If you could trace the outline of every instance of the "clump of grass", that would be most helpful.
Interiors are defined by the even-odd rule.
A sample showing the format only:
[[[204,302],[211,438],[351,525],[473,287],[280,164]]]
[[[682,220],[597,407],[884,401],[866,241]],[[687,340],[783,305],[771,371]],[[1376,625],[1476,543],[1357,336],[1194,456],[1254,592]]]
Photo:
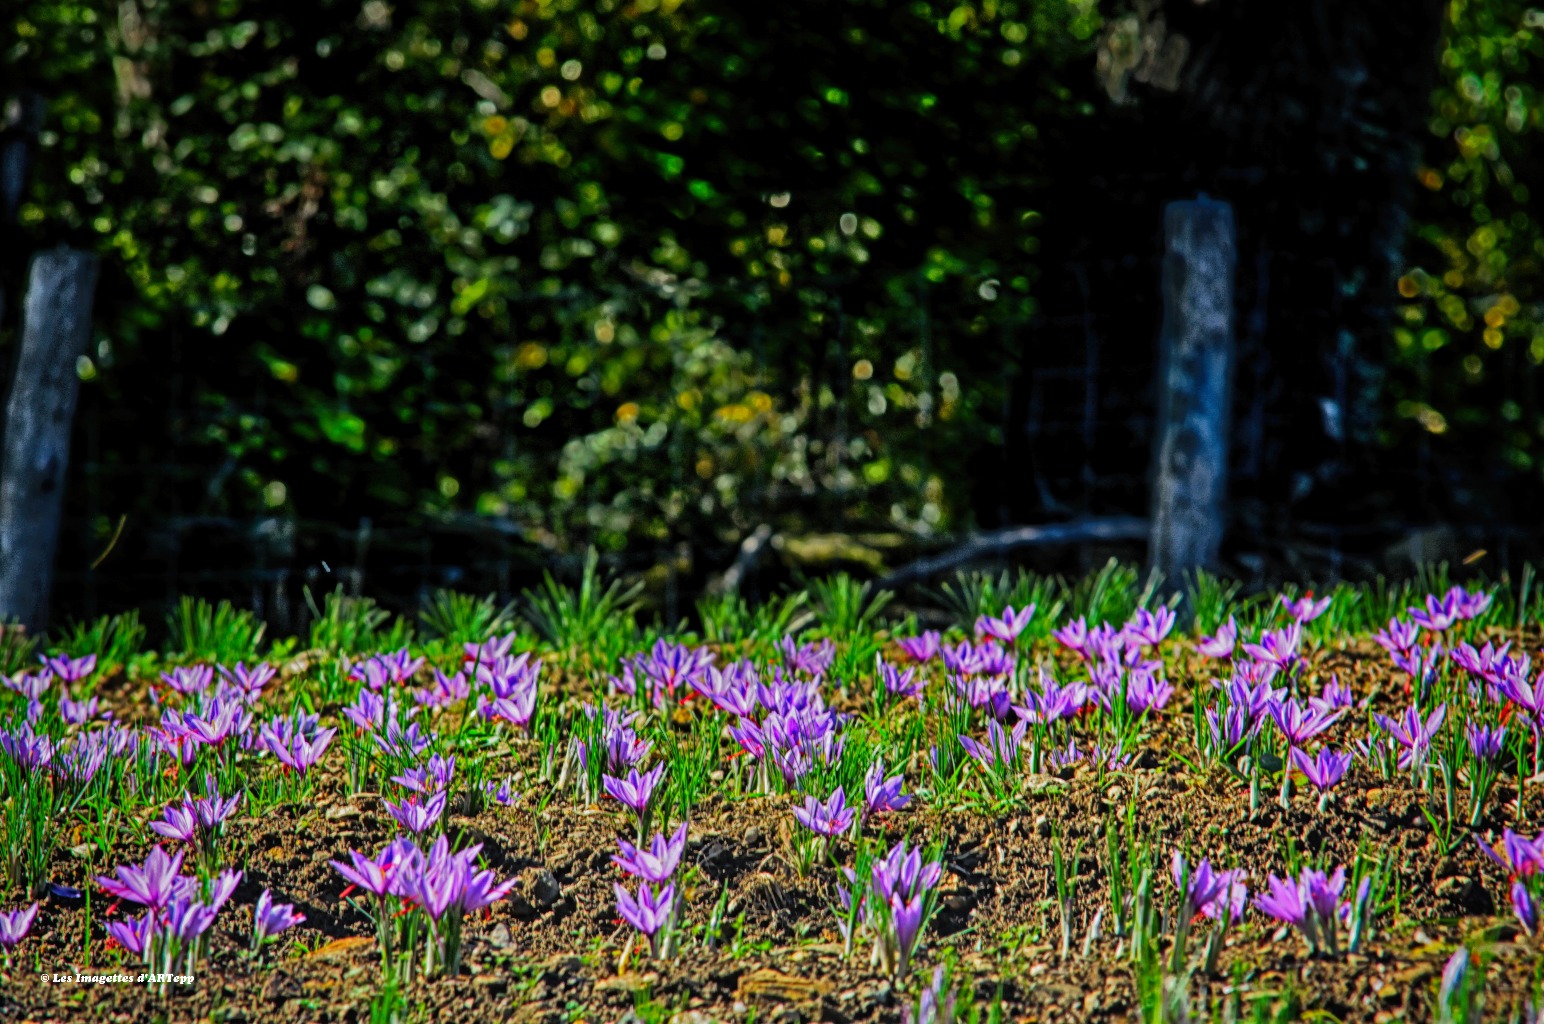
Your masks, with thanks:
[[[223,600],[215,605],[201,599],[183,595],[175,608],[168,616],[169,646],[172,652],[188,659],[233,664],[239,661],[251,661],[258,658],[266,627],[251,611],[236,609],[229,601]]]

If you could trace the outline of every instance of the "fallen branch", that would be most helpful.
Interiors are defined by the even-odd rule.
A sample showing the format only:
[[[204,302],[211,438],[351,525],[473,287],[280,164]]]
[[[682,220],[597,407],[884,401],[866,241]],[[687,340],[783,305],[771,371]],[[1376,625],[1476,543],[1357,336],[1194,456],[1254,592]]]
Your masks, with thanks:
[[[1138,517],[1109,517],[1087,519],[1037,526],[1016,527],[977,535],[953,549],[915,561],[895,571],[880,581],[880,588],[890,589],[930,578],[942,572],[984,556],[999,555],[1020,547],[1105,541],[1146,540],[1149,532],[1149,520]]]

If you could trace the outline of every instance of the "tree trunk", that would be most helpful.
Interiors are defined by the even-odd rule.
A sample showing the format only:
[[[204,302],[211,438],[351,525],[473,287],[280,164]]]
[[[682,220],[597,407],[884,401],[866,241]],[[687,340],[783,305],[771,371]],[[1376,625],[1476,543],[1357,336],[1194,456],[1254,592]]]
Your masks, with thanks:
[[[0,455],[0,621],[18,620],[35,632],[46,627],[72,426],[78,392],[77,361],[84,354],[90,338],[92,302],[98,274],[98,259],[92,254],[62,246],[35,256],[30,267],[16,369],[5,410],[3,451]]]
[[[1232,206],[1204,197],[1196,200],[1169,203],[1165,213],[1165,255],[1162,274],[1163,316],[1159,357],[1157,443],[1153,480],[1149,565],[1172,582],[1187,572],[1215,565],[1224,531],[1234,329],[1234,282],[1237,246]]]

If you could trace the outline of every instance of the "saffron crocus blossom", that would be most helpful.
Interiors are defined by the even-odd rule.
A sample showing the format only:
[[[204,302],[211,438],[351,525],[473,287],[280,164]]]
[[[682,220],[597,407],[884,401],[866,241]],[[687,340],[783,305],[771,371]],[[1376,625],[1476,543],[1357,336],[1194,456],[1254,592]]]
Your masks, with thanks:
[[[1357,908],[1340,900],[1346,883],[1345,868],[1339,867],[1331,874],[1306,866],[1296,880],[1278,878],[1274,873],[1267,878],[1268,891],[1257,896],[1254,901],[1255,907],[1266,915],[1301,930],[1313,953],[1324,947],[1333,955],[1338,952],[1337,927],[1339,921],[1348,917],[1353,917],[1352,946],[1355,950],[1357,934],[1355,917],[1366,902],[1370,889],[1370,878],[1364,878],[1356,894]]]
[[[1544,873],[1544,834],[1530,840],[1508,828],[1504,831],[1499,849],[1486,843],[1476,835],[1475,839],[1481,850],[1490,860],[1515,878],[1529,878]]]
[[[493,780],[486,781],[483,786],[483,792],[485,797],[502,806],[511,806],[514,801],[514,795],[511,784],[511,780],[507,775],[501,782]]]
[[[434,668],[432,676],[433,681],[430,686],[419,688],[413,691],[414,700],[421,705],[432,708],[446,708],[467,699],[470,694],[470,685],[464,672],[459,671],[448,677],[440,668]]]
[[[259,728],[258,743],[260,748],[269,752],[279,761],[286,771],[292,770],[304,778],[324,754],[337,732],[336,728],[320,729],[318,716],[297,711],[289,718],[278,716]]]
[[[941,648],[941,634],[935,630],[929,630],[915,637],[902,638],[897,642],[903,653],[911,660],[919,664],[925,663],[937,657]]]
[[[99,715],[100,699],[96,697],[81,701],[76,701],[61,693],[59,701],[59,709],[61,718],[69,725],[82,725]]]
[[[1478,762],[1493,762],[1498,759],[1504,747],[1506,732],[1506,726],[1488,727],[1471,722],[1465,729],[1471,753]]]
[[[875,934],[877,958],[891,974],[903,977],[920,942],[921,934],[936,905],[935,889],[942,875],[941,861],[924,861],[920,849],[910,849],[903,839],[893,847],[885,857],[875,861],[871,867],[870,888],[865,902],[872,901],[864,918]]]
[[[1304,707],[1290,698],[1283,698],[1274,701],[1268,708],[1269,715],[1292,747],[1301,746],[1327,729],[1341,717],[1341,710],[1326,715]]]
[[[393,776],[391,781],[417,794],[429,794],[448,790],[454,777],[455,759],[454,755],[447,757],[438,754],[431,756],[426,764],[408,769],[400,775]]]
[[[67,655],[61,655],[43,658],[44,663],[53,674],[66,683],[73,683],[86,678],[95,671],[97,663],[97,655],[93,653],[79,658],[72,658]]]
[[[884,661],[882,656],[876,655],[876,670],[885,694],[892,698],[912,698],[921,699],[925,683],[924,679],[918,676],[916,668],[900,670]]]
[[[1303,598],[1294,601],[1283,594],[1279,598],[1280,603],[1288,612],[1298,624],[1302,625],[1314,620],[1323,615],[1330,605],[1332,598],[1327,596],[1317,601],[1314,600],[1312,592],[1308,591]]]
[[[394,819],[406,830],[415,834],[423,833],[438,823],[444,812],[448,794],[442,790],[421,801],[416,794],[412,795],[398,803],[383,799],[383,803]]]
[[[1227,622],[1219,628],[1214,635],[1204,636],[1197,642],[1197,651],[1210,658],[1221,659],[1231,657],[1236,647],[1238,636],[1238,626],[1234,617],[1230,616]]]
[[[1462,589],[1456,587],[1449,591],[1440,599],[1433,595],[1427,595],[1424,608],[1413,605],[1407,609],[1412,621],[1418,626],[1432,632],[1444,632],[1453,626],[1460,619],[1460,599],[1465,593]]]
[[[1520,880],[1513,883],[1509,894],[1514,913],[1525,931],[1531,935],[1538,931],[1539,917],[1537,904],[1525,883]]]
[[[516,637],[515,633],[509,633],[501,637],[488,639],[480,643],[464,643],[463,648],[465,662],[472,665],[487,664],[508,656]]]
[[[1408,651],[1416,645],[1419,639],[1420,628],[1414,624],[1404,622],[1392,617],[1388,623],[1386,629],[1373,635],[1373,640],[1391,654],[1398,654]]]
[[[1136,714],[1160,710],[1168,703],[1174,692],[1172,685],[1150,672],[1138,670],[1128,674],[1126,689],[1126,699],[1128,707]]]
[[[277,669],[265,662],[260,662],[249,668],[242,662],[238,662],[232,669],[220,665],[218,670],[223,677],[243,693],[248,703],[254,703],[261,695],[263,690],[277,675]]]
[[[664,774],[665,764],[659,763],[654,769],[640,774],[636,768],[630,768],[625,779],[604,774],[602,781],[605,792],[610,796],[640,815],[644,814],[650,805],[653,793]]]
[[[1283,672],[1290,672],[1299,660],[1298,649],[1301,639],[1301,625],[1295,621],[1283,629],[1266,632],[1259,643],[1247,643],[1243,645],[1245,652],[1257,660],[1274,666]]]
[[[158,912],[164,910],[176,896],[186,893],[194,883],[180,874],[183,858],[182,850],[169,856],[161,846],[153,848],[142,865],[127,865],[116,867],[116,877],[97,876],[95,880],[104,891],[117,898],[144,905]]]
[[[1381,714],[1375,714],[1374,719],[1403,749],[1399,759],[1399,768],[1408,769],[1424,760],[1424,755],[1444,722],[1447,709],[1445,704],[1440,704],[1423,722],[1417,708],[1411,705],[1397,720]]]
[[[994,720],[988,723],[988,741],[984,744],[966,736],[960,736],[959,741],[968,754],[989,771],[997,771],[1011,766],[1017,762],[1021,745],[1027,731],[1028,720],[1021,720],[1011,732],[1005,731],[1001,724]]]
[[[901,792],[903,777],[900,773],[886,779],[884,775],[884,765],[882,760],[876,760],[875,764],[871,767],[865,778],[865,800],[863,817],[865,821],[874,815],[903,808],[910,803],[911,797]]]
[[[1011,604],[1005,608],[999,617],[980,616],[975,625],[975,630],[978,636],[988,636],[1012,645],[1032,621],[1036,608],[1036,604],[1032,603],[1017,612]]]
[[[625,921],[649,939],[652,949],[657,955],[659,951],[658,938],[670,922],[675,908],[675,886],[667,885],[657,890],[646,884],[641,886],[636,898],[619,884],[614,886],[618,913]]]
[[[0,730],[0,751],[4,751],[20,768],[30,772],[35,772],[49,765],[55,753],[54,742],[45,734],[40,734],[35,731],[31,722],[24,722],[14,730]]]
[[[109,939],[115,942],[130,954],[148,962],[149,957],[157,931],[157,920],[154,912],[148,912],[138,918],[108,923],[106,928]]]
[[[1078,682],[1061,686],[1042,669],[1039,692],[1027,688],[1024,697],[1024,705],[1011,708],[1021,718],[1037,724],[1046,724],[1074,716],[1089,700],[1088,687]]]
[[[845,791],[839,787],[823,803],[812,796],[805,797],[804,806],[795,808],[793,813],[796,820],[814,833],[828,837],[838,836],[851,828],[856,814],[847,804]]]
[[[1176,888],[1180,889],[1188,913],[1181,916],[1187,919],[1192,915],[1204,912],[1215,900],[1224,895],[1231,878],[1224,878],[1223,873],[1215,872],[1207,859],[1203,859],[1194,865],[1188,865],[1181,851],[1175,850],[1171,859],[1171,877]]]
[[[1301,748],[1293,747],[1290,755],[1293,763],[1313,787],[1323,794],[1338,784],[1351,764],[1353,756],[1349,751],[1339,755],[1328,748],[1321,748],[1315,757],[1310,758]]]
[[[207,665],[180,666],[160,675],[160,680],[172,691],[187,696],[201,693],[207,690],[213,680],[213,668]]]
[[[273,901],[271,891],[266,888],[258,898],[254,911],[254,947],[305,921],[305,914],[296,912],[292,904],[280,904]]]
[[[1089,631],[1085,618],[1079,617],[1061,628],[1053,631],[1051,636],[1065,647],[1086,659],[1090,658],[1089,647]]]
[[[0,948],[8,954],[9,950],[21,942],[29,933],[39,909],[39,904],[35,902],[28,907],[7,912],[0,912]]]
[[[779,650],[782,654],[786,665],[794,672],[810,679],[822,678],[833,662],[835,655],[835,644],[829,639],[820,642],[801,646],[797,645],[791,636],[785,636],[779,644]]]
[[[647,849],[640,848],[624,840],[617,841],[621,853],[612,857],[613,863],[626,872],[646,882],[657,885],[667,882],[672,878],[684,852],[687,834],[687,824],[683,823],[669,839],[662,834],[656,834]]]
[[[357,851],[349,850],[348,855],[352,864],[346,864],[330,859],[329,864],[349,883],[349,890],[356,887],[380,898],[393,892],[394,870],[400,862],[400,858],[391,855],[393,848],[389,846],[379,857],[372,859]]]
[[[1309,707],[1316,713],[1326,716],[1351,707],[1354,701],[1350,688],[1340,683],[1337,677],[1332,677],[1331,681],[1326,684],[1319,695],[1308,698]]]
[[[1174,612],[1166,606],[1160,606],[1155,613],[1139,607],[1132,620],[1124,627],[1123,634],[1149,647],[1158,647],[1173,629],[1176,619]]]

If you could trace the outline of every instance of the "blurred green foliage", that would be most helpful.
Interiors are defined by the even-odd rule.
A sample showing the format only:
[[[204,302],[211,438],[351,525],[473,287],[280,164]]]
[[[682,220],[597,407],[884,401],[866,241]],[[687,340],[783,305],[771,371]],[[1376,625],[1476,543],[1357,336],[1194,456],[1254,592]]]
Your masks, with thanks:
[[[1544,464],[1544,408],[1539,391],[1540,367],[1544,365],[1544,234],[1539,223],[1537,193],[1544,175],[1544,9],[1521,0],[1454,0],[1450,4],[1430,122],[1430,138],[1418,176],[1425,193],[1417,207],[1410,267],[1397,284],[1404,304],[1395,334],[1403,373],[1398,375],[1397,414],[1415,430],[1448,437],[1442,450],[1472,458],[1480,449],[1534,476]]]
[[[812,519],[932,532],[956,520],[962,449],[993,439],[981,409],[996,409],[1016,353],[1000,329],[1034,312],[1036,193],[1056,155],[1039,124],[1086,116],[1091,108],[1060,80],[1064,67],[1089,53],[1099,22],[1090,2],[789,2],[771,10],[709,0],[467,0],[406,5],[318,0],[297,20],[293,6],[258,0],[23,0],[4,18],[5,87],[32,87],[50,103],[42,153],[22,221],[36,245],[66,236],[108,252],[128,284],[103,290],[104,339],[86,373],[111,404],[141,402],[143,435],[209,467],[190,503],[198,513],[246,513],[266,507],[343,518],[388,508],[504,517],[553,548],[714,535],[731,543],[761,522]]]

